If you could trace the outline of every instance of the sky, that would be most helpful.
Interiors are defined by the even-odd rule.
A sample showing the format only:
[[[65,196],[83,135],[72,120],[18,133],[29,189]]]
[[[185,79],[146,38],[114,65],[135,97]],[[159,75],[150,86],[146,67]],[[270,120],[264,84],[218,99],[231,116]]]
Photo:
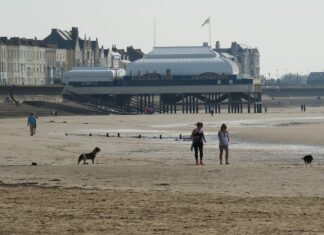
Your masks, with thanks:
[[[210,16],[212,41],[213,47],[218,39],[223,47],[230,47],[232,41],[247,44],[260,50],[261,74],[274,78],[287,73],[296,73],[303,74],[314,71],[324,71],[324,30],[322,29],[324,0],[113,0],[12,0],[0,0],[0,36],[35,38],[42,39],[49,35],[52,28],[58,28],[64,30],[70,30],[74,26],[78,27],[82,38],[86,35],[92,39],[98,38],[99,44],[107,48],[114,44],[119,48],[125,48],[130,45],[141,49],[146,53],[153,49],[154,43],[154,18],[156,22],[156,46],[199,46],[209,41],[208,25],[201,28],[202,23]]]

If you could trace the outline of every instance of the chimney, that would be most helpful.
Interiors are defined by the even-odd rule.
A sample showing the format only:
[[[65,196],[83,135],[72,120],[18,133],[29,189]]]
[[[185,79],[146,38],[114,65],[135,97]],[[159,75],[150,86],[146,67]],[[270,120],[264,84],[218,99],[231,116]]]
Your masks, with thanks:
[[[71,32],[72,38],[73,40],[77,40],[79,38],[79,34],[78,29],[77,27],[72,27],[72,31]]]
[[[203,47],[208,47],[208,42],[203,42]]]
[[[220,42],[218,41],[216,41],[216,48],[214,49],[219,50],[220,48]]]

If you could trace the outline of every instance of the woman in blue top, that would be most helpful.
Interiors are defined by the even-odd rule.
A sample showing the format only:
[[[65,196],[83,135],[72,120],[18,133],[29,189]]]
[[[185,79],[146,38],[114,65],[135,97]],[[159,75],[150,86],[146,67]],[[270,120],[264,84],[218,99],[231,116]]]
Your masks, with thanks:
[[[30,134],[32,137],[35,133],[36,129],[36,121],[38,118],[35,113],[30,113],[28,117],[27,125],[30,126]]]

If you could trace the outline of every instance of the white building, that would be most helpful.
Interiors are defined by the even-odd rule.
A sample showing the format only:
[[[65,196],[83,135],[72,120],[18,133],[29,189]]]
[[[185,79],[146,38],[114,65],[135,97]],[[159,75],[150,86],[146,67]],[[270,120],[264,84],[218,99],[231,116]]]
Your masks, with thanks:
[[[113,69],[105,67],[76,67],[71,70],[65,73],[63,77],[63,81],[66,85],[79,87],[86,86],[90,87],[92,86],[96,87],[97,86],[106,86],[110,84],[116,79],[122,78],[125,74],[125,70],[123,69]]]
[[[147,54],[141,59],[135,61],[127,66],[127,76],[139,76],[147,74],[153,74],[179,76],[188,75],[193,76],[197,76],[205,74],[226,75],[237,75],[239,72],[238,66],[232,61],[221,56],[216,52],[207,46],[194,46],[190,47],[155,47],[151,52]]]
[[[254,48],[248,45],[240,43],[234,42],[233,41],[230,48],[222,48],[220,47],[220,43],[221,42],[217,41],[216,46],[214,50],[219,53],[224,57],[229,59],[236,63],[239,68],[240,72],[240,76],[243,78],[247,78],[258,79],[260,78],[260,54],[258,48]]]
[[[45,84],[46,71],[45,67],[46,63],[45,54],[45,48],[41,46],[37,40],[14,38],[9,39],[5,38],[0,38],[0,67],[1,71],[0,72],[1,82],[5,84],[33,85],[41,85]]]
[[[54,47],[47,47],[46,50],[46,84],[52,84],[56,83],[55,79],[60,80],[63,76],[63,74],[67,71],[68,67],[68,54],[67,50],[63,49],[59,49]]]

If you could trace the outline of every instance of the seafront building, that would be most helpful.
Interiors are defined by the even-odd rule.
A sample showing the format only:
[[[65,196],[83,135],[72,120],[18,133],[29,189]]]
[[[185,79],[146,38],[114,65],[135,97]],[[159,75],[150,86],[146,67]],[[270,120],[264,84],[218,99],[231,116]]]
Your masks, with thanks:
[[[132,62],[139,59],[143,58],[144,54],[141,50],[142,49],[136,49],[132,47],[134,46],[128,46],[126,50],[117,48],[116,45],[112,45],[112,49],[104,49],[103,63],[99,64],[102,66],[115,69],[126,69],[126,66]]]
[[[308,75],[307,79],[307,83],[309,84],[316,85],[324,85],[324,72],[312,72]]]
[[[57,29],[52,29],[51,34],[43,40],[19,38],[17,37],[12,38],[2,37],[0,39],[0,83],[5,84],[28,85],[39,85],[52,84],[60,81],[64,73],[75,67],[92,66],[99,66],[99,51],[98,40],[92,41],[88,39],[81,40],[79,37],[78,28],[73,27],[70,32]]]
[[[236,63],[239,68],[240,72],[239,74],[242,78],[246,78],[259,79],[260,77],[260,54],[258,48],[254,48],[245,44],[234,42],[233,41],[230,48],[221,48],[220,42],[218,41],[217,40],[214,50],[219,53],[224,57],[231,60]]]
[[[125,49],[121,49],[114,45],[110,48],[106,50],[102,45],[100,48],[98,39],[93,40],[89,37],[85,36],[81,38],[77,27],[72,27],[71,31],[58,29],[52,29],[50,34],[42,40],[34,39],[0,37],[0,84],[33,85],[40,85],[60,83],[62,80],[63,74],[75,67],[105,67],[117,70],[122,69],[126,70],[128,66],[133,67],[132,63],[143,59],[145,56],[144,62],[156,52],[157,48],[146,57],[140,49],[136,49],[130,46]],[[238,69],[238,77],[256,79],[260,78],[260,55],[257,48],[253,48],[244,44],[233,42],[230,48],[220,48],[220,42],[216,42],[214,50],[218,56],[234,63]],[[136,73],[139,71],[132,71]]]
[[[130,62],[142,57],[144,53],[139,49],[134,49],[131,45],[126,51],[122,49],[117,49],[115,45],[110,49],[105,50],[103,46],[99,47],[98,39],[93,40],[89,37],[80,38],[78,27],[73,27],[70,31],[58,29],[52,29],[50,34],[44,40],[32,39],[28,39],[15,37],[11,38],[4,37],[0,37],[0,84],[31,85],[42,85],[60,83],[62,79],[63,74],[75,67],[105,67],[117,69],[126,67]]]
[[[5,37],[0,37],[0,82],[3,84],[35,85],[40,85],[45,84],[46,78],[46,49],[43,43],[36,39],[27,39],[13,38],[9,39]]]

